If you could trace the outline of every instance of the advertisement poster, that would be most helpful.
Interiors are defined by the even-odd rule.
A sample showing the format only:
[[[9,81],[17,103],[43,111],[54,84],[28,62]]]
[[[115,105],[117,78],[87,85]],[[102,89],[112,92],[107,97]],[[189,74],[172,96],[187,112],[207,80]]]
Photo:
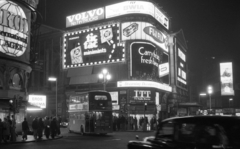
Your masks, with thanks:
[[[130,72],[133,79],[140,80],[159,80],[159,68],[161,51],[154,46],[154,45],[150,43],[140,42],[133,42],[130,46],[131,68],[129,69],[133,71]]]
[[[179,46],[177,49],[177,70],[178,68],[177,73],[177,80],[182,83],[182,84],[187,85],[187,76],[186,71],[187,73],[186,54],[182,51],[184,50],[179,49],[181,48]]]
[[[150,41],[158,46],[166,52],[168,53],[169,50],[168,45],[168,39],[167,34],[166,34],[162,31],[158,30],[156,27],[149,23],[145,22],[123,22],[121,26],[121,37],[123,41],[126,40],[133,40],[137,39]]]
[[[169,29],[169,20],[165,14],[157,7],[151,2],[139,1],[124,1],[126,2],[122,2],[111,5],[106,6],[106,18],[118,17],[119,16],[129,14],[144,14],[152,16],[154,18],[167,29]]]
[[[220,71],[221,87],[221,95],[223,96],[234,95],[233,84],[233,77],[232,62],[229,62],[225,63],[220,63]]]
[[[65,68],[74,67],[93,65],[96,65],[104,63],[114,63],[123,61],[125,57],[124,52],[124,45],[119,42],[119,25],[115,24],[114,24],[107,26],[103,27],[99,27],[86,30],[82,30],[66,34],[65,38],[66,44],[64,52],[64,64]]]

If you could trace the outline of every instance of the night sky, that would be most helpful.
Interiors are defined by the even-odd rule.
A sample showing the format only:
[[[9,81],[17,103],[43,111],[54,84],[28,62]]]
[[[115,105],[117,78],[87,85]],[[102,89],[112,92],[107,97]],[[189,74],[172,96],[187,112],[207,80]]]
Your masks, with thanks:
[[[199,66],[206,58],[213,57],[238,58],[240,54],[239,49],[240,51],[240,5],[238,0],[155,0],[171,19],[172,31],[176,32],[181,29],[183,30],[188,47],[188,59],[189,69],[194,72],[197,73],[201,71]],[[43,17],[43,23],[56,28],[65,29],[65,22],[66,16],[112,4],[123,1],[121,0],[41,0],[38,9]]]

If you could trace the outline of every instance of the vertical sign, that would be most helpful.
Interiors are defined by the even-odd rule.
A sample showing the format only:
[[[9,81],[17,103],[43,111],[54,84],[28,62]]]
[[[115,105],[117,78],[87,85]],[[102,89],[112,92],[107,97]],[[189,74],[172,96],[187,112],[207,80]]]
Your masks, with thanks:
[[[233,84],[233,77],[232,62],[227,62],[225,63],[220,63],[220,72],[221,88],[221,95],[223,96],[230,95],[234,95]]]

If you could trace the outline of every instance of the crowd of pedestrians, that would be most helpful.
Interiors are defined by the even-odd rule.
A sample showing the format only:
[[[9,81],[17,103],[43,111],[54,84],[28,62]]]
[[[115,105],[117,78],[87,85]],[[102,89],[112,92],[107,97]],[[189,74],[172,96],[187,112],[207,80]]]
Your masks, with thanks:
[[[12,141],[16,141],[16,136],[15,131],[16,125],[16,121],[13,115],[12,115],[10,119],[10,116],[5,117],[2,121],[2,119],[0,119],[0,143],[5,142]]]
[[[146,125],[148,131],[149,130],[156,130],[158,121],[157,121],[156,117],[152,117],[149,121],[148,117],[140,117],[138,120],[136,116],[135,117],[131,116],[130,117],[126,117],[122,115],[118,117],[117,116],[113,116],[113,131],[117,131],[134,130],[143,130],[144,125]]]
[[[51,117],[39,118],[41,117],[35,117],[30,126],[26,118],[25,117],[22,123],[22,138],[23,140],[27,140],[28,139],[27,135],[32,133],[34,137],[35,140],[41,140],[44,134],[47,139],[51,138],[55,138],[57,136],[61,134],[60,128],[61,118]],[[16,137],[17,135],[15,131],[16,127],[16,121],[13,115],[12,115],[10,119],[10,116],[5,117],[3,121],[0,117],[0,143],[5,142],[5,143],[10,142],[14,142],[16,141]]]
[[[41,140],[43,136],[43,133],[47,139],[49,139],[51,135],[51,138],[55,138],[57,136],[61,134],[60,128],[61,118],[49,117],[41,118],[35,117],[33,121],[31,127],[32,125],[32,130],[35,141],[36,140],[38,139]]]

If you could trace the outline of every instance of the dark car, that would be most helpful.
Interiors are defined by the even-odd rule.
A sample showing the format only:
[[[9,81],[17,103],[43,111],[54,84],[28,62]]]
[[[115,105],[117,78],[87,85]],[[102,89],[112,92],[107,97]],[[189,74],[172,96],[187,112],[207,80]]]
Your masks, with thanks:
[[[143,141],[133,140],[128,142],[128,149],[240,149],[240,118],[232,116],[187,116],[185,117],[179,117],[169,118],[164,120],[159,124],[158,129],[155,136],[145,138]]]

